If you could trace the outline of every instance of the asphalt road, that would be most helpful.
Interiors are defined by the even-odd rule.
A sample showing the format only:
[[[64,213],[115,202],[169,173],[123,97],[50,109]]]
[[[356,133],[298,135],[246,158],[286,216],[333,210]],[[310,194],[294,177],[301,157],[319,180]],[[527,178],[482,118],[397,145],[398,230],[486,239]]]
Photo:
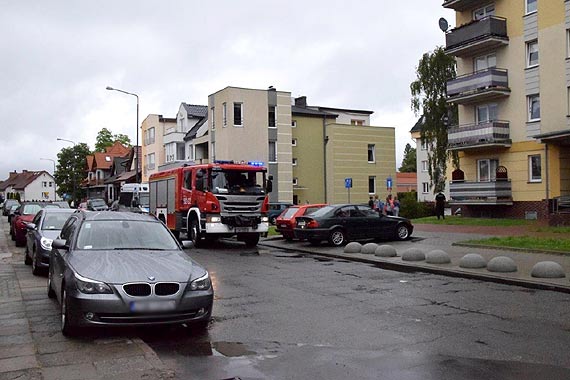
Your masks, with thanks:
[[[241,243],[223,242],[206,249],[192,249],[187,252],[210,270],[216,292],[213,320],[206,335],[195,335],[188,328],[176,327],[154,331],[146,329],[137,333],[181,379],[503,379],[570,379],[570,295],[566,294],[422,273],[406,273],[383,270],[366,264],[301,255],[262,247],[248,251]]]

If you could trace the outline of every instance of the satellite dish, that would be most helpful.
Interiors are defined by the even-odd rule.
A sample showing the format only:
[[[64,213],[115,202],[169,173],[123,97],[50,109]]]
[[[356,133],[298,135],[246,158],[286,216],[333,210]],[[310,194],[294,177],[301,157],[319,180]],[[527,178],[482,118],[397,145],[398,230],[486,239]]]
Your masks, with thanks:
[[[442,17],[442,18],[439,19],[439,26],[442,31],[445,32],[448,30],[449,26],[449,25],[446,19]]]

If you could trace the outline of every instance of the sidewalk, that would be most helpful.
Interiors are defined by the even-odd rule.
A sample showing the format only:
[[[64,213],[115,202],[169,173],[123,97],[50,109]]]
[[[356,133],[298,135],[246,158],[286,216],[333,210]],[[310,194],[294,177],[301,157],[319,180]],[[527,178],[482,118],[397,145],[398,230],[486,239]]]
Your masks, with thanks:
[[[479,248],[457,245],[460,241],[484,238],[495,235],[527,235],[526,227],[481,227],[438,225],[415,225],[413,237],[410,241],[382,242],[378,245],[391,245],[397,250],[397,257],[389,258],[378,257],[374,255],[358,253],[344,253],[344,247],[334,247],[323,244],[317,247],[312,246],[306,242],[289,242],[279,237],[274,237],[263,240],[260,244],[265,246],[298,252],[373,264],[385,269],[405,271],[420,271],[456,277],[461,277],[521,286],[532,288],[552,290],[570,293],[570,255],[566,255],[520,251],[491,248]],[[466,269],[459,266],[460,258],[469,253],[475,253],[481,255],[487,262],[494,257],[505,256],[514,260],[517,266],[517,272],[505,273],[490,272],[486,269]],[[451,264],[429,264],[424,261],[402,261],[401,254],[410,248],[418,248],[425,254],[436,249],[443,250],[448,253],[451,259]],[[544,261],[552,261],[561,265],[566,274],[566,278],[536,278],[531,276],[531,271],[535,264]]]
[[[77,339],[70,339],[63,336],[60,331],[59,304],[47,297],[46,291],[47,277],[36,277],[31,274],[31,268],[23,263],[23,248],[17,248],[8,241],[7,224],[4,217],[0,221],[0,379],[41,379],[45,380],[66,379],[163,379],[172,378],[173,374],[165,368],[162,362],[156,355],[142,340],[118,335],[107,335],[102,338],[88,337]]]

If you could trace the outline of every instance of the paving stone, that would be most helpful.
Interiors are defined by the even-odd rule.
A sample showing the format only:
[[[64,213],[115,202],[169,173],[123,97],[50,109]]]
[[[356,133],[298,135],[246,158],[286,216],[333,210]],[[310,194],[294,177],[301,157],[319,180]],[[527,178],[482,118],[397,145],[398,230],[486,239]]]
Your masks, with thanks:
[[[144,356],[140,356],[136,357],[122,358],[94,362],[94,366],[98,372],[103,375],[116,375],[124,373],[128,373],[138,371],[143,371],[148,370],[153,368],[152,364],[149,363]]]
[[[32,336],[28,333],[29,334],[16,335],[12,335],[0,336],[0,347],[3,346],[17,344],[21,344],[32,343]]]
[[[27,320],[24,320],[24,323],[21,322],[16,324],[8,325],[0,324],[0,337],[3,336],[18,335],[27,334],[31,331],[29,331],[29,326]],[[20,321],[22,320],[17,320]]]
[[[42,380],[41,369],[37,368],[30,369],[8,372],[0,372],[0,380]]]
[[[108,360],[118,358],[124,358],[142,355],[142,351],[135,345],[128,345],[122,344],[120,345],[112,345],[103,347],[99,347],[92,345],[85,349],[52,353],[39,355],[39,361],[45,366],[56,366],[73,364]]]
[[[79,364],[76,364],[60,366],[48,367],[42,369],[43,380],[79,380],[94,379],[98,378],[98,374],[95,368],[92,363],[83,363]]]
[[[35,368],[40,367],[36,359],[35,355],[27,355],[29,356],[24,356],[0,359],[0,372],[9,372],[22,370],[31,368]]]
[[[24,344],[4,346],[0,347],[0,359],[25,356],[35,355],[35,347],[33,343]]]

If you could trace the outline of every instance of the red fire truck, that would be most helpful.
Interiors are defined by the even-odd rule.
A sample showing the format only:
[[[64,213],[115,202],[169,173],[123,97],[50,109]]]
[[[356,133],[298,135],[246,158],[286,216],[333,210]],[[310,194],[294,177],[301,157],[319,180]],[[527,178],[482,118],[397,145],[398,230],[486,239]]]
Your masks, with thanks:
[[[180,233],[187,233],[188,237],[197,247],[207,240],[237,235],[238,240],[245,242],[247,246],[256,246],[260,236],[268,231],[269,223],[266,215],[268,202],[268,193],[272,191],[271,176],[267,177],[267,170],[262,163],[250,162],[246,164],[229,161],[216,161],[208,164],[184,164],[180,167],[162,171],[151,175],[149,179],[150,213],[154,214],[166,224],[176,237],[180,238]]]

